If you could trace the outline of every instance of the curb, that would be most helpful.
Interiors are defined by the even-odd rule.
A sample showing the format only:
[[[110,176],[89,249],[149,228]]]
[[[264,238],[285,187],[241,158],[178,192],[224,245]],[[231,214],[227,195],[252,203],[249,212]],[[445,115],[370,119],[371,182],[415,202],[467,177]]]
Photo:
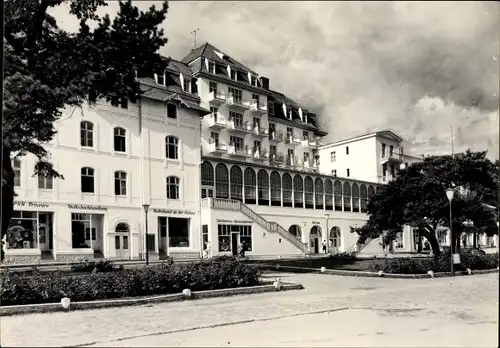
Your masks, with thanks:
[[[122,299],[104,300],[93,301],[71,302],[71,306],[69,311],[128,306],[141,305],[168,302],[176,302],[194,299],[194,300],[201,299],[232,296],[237,295],[254,294],[279,291],[271,284],[267,284],[258,286],[237,288],[210,290],[192,292],[190,299],[181,293],[164,295],[142,297]],[[65,311],[60,303],[44,303],[40,304],[36,304],[3,306],[0,307],[0,316],[9,316],[22,314],[56,312]],[[297,282],[281,281],[281,291],[300,290],[304,289],[304,286]]]
[[[330,275],[334,275],[358,277],[369,277],[401,279],[427,279],[432,277],[427,274],[392,274],[384,273],[380,276],[377,272],[361,271],[327,269],[321,273],[321,269],[313,268],[294,267],[292,266],[270,265],[254,264],[263,270],[291,272],[294,273],[316,273]],[[487,270],[472,270],[471,275],[483,274],[498,273],[499,269],[491,269]],[[453,276],[449,273],[444,272],[434,273],[434,278],[451,277]],[[458,271],[455,275],[455,277],[469,275]]]

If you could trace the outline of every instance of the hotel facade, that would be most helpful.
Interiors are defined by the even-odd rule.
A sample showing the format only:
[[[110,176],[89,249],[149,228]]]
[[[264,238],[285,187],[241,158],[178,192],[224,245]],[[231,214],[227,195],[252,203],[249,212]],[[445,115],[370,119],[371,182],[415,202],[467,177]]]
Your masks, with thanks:
[[[354,251],[358,235],[350,232],[350,227],[363,225],[367,220],[366,207],[369,196],[398,172],[390,167],[402,164],[394,149],[401,140],[396,134],[386,131],[353,141],[351,146],[341,142],[323,145],[321,140],[327,133],[319,127],[317,115],[283,94],[271,89],[269,79],[260,75],[208,43],[192,51],[180,61],[172,60],[164,73],[140,79],[144,94],[136,100],[113,99],[109,102],[101,101],[94,107],[68,108],[56,123],[57,135],[47,146],[56,169],[64,176],[64,180],[32,176],[35,158],[28,156],[13,159],[16,193],[15,210],[6,239],[6,263],[36,263],[42,260],[62,262],[102,258],[120,260],[143,259],[147,247],[151,259],[194,259],[204,255],[235,255],[242,242],[246,245],[248,257],[296,256],[321,253],[323,242],[331,252]],[[413,232],[408,229],[397,242],[400,250],[416,250]],[[350,146],[349,159],[340,159],[345,146]],[[379,243],[370,243],[371,247],[380,251]],[[356,156],[350,154],[363,142]],[[373,155],[365,149],[374,146]],[[339,156],[334,162],[331,152]],[[365,168],[359,168],[359,162],[365,163]]]

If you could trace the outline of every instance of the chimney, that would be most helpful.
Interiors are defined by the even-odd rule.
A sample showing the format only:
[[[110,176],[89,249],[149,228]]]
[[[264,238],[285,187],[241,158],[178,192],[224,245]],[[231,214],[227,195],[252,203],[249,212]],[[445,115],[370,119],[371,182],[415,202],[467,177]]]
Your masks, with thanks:
[[[269,78],[265,77],[260,77],[261,84],[262,88],[267,89],[265,90],[269,90]]]

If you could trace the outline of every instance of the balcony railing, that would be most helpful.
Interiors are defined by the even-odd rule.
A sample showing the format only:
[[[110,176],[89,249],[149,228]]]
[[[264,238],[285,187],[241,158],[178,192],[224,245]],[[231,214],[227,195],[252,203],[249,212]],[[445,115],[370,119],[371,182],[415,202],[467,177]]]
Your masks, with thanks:
[[[214,129],[221,129],[226,127],[226,122],[225,118],[221,115],[217,114],[210,114],[209,118],[208,119],[208,127]]]
[[[260,148],[254,148],[252,149],[253,159],[263,161],[269,159],[269,154],[266,149]]]
[[[226,153],[228,148],[226,144],[219,142],[218,144],[214,139],[210,139],[208,146],[208,149],[209,153],[215,154],[220,153]]]
[[[254,126],[252,130],[252,133],[257,136],[261,136],[262,137],[270,135],[268,134],[269,132],[267,128],[259,127],[255,125]]]
[[[208,94],[208,101],[210,104],[218,106],[222,104],[226,101],[226,97],[224,93],[219,91],[213,91]]]
[[[227,151],[230,156],[239,157],[245,157],[246,155],[246,153],[244,149],[230,144],[228,147],[228,151]]]
[[[309,138],[308,141],[308,145],[312,147],[317,147],[322,145],[322,143],[321,139],[315,137],[313,138]]]
[[[285,160],[285,165],[288,167],[292,167],[296,166],[297,162],[297,158],[294,156],[287,156]]]
[[[403,153],[395,152],[383,152],[382,151],[381,156],[382,163],[391,162],[398,163],[402,163],[404,159],[404,155]]]
[[[241,124],[235,124],[234,120],[231,120],[227,121],[227,126],[229,131],[235,133],[249,133],[253,130],[252,129],[251,125],[247,122],[245,122]]]
[[[270,163],[277,164],[283,164],[284,162],[284,155],[281,153],[272,153],[274,154],[270,154]]]
[[[250,104],[250,109],[252,112],[253,113],[257,115],[262,115],[266,113],[267,113],[267,106],[265,105],[261,105],[258,100],[254,99],[253,98]]]
[[[269,135],[269,141],[279,142],[283,141],[283,132],[279,131],[271,131]]]
[[[241,110],[245,110],[249,108],[249,104],[240,97],[236,97],[232,94],[229,94],[227,98],[226,99],[226,104],[227,104],[229,108],[234,109]]]

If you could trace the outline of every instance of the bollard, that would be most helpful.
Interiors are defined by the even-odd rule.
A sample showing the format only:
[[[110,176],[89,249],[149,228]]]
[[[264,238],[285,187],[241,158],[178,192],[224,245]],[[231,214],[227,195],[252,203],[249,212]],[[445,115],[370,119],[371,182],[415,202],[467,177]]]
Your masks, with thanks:
[[[471,269],[469,268],[467,268],[466,271],[468,275],[471,275],[472,273]]]
[[[427,273],[429,276],[433,278],[434,276],[434,272],[431,270],[430,269]]]
[[[191,290],[189,289],[184,289],[182,292],[183,295],[187,298],[191,298],[192,294]]]
[[[68,310],[70,306],[70,298],[66,297],[65,297],[61,299],[61,304],[63,308],[63,309]]]
[[[325,267],[321,267],[320,271],[322,272],[320,273],[325,273],[326,272],[326,268]]]
[[[377,273],[379,277],[381,277],[385,274],[384,273],[381,269],[380,271],[377,272],[379,273]]]
[[[277,277],[274,283],[273,284],[273,285],[278,291],[281,290],[281,281],[279,277]]]

